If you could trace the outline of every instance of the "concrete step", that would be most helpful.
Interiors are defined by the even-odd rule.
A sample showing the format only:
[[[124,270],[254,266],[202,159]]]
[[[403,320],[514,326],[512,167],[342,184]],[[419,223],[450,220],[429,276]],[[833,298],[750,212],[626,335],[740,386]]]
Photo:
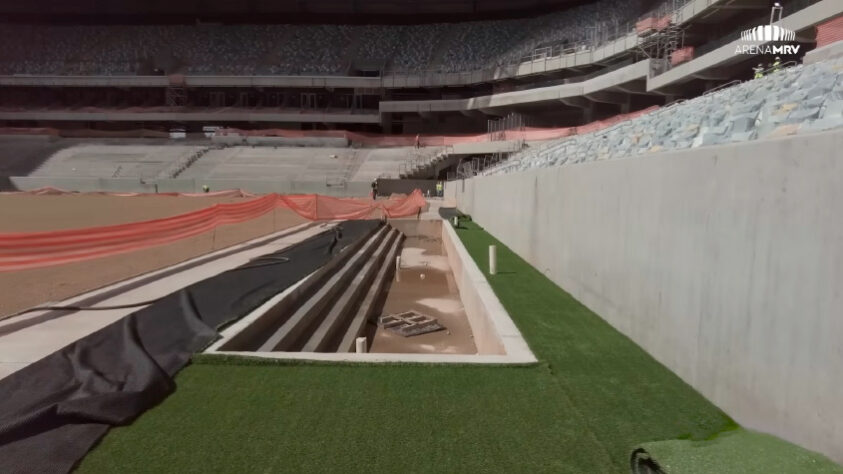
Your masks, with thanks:
[[[356,348],[355,340],[365,331],[366,324],[373,314],[375,307],[379,302],[383,289],[387,286],[390,279],[394,273],[396,256],[400,255],[401,244],[404,237],[401,233],[392,243],[382,262],[375,278],[350,320],[349,324],[342,339],[338,345],[337,352],[355,352]]]
[[[351,316],[375,278],[393,241],[399,236],[400,232],[393,228],[380,243],[375,251],[356,273],[342,293],[333,303],[323,320],[311,334],[308,340],[301,349],[302,352],[331,352],[336,351],[340,332],[347,327]]]
[[[270,334],[279,326],[305,301],[315,293],[374,235],[383,228],[382,227],[372,231],[370,235],[343,249],[324,266],[312,274],[289,294],[262,314],[258,319],[230,339],[223,348],[227,350],[257,350],[262,342],[266,340],[266,334]]]
[[[371,237],[326,281],[317,290],[311,297],[304,301],[286,321],[272,333],[260,347],[258,351],[297,351],[303,344],[302,339],[306,338],[309,331],[319,324],[326,311],[358,272],[363,265],[371,256],[389,231],[387,226],[383,226]]]

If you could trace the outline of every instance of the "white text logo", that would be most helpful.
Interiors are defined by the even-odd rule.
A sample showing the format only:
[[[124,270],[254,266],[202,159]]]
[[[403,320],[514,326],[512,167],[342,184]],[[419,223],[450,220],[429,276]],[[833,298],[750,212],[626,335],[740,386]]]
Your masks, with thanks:
[[[781,55],[797,55],[802,45],[784,44],[780,44],[786,42],[796,40],[796,35],[794,31],[775,25],[761,25],[741,32],[741,40],[745,42],[757,43],[755,44],[738,44],[735,50],[735,54],[739,54],[762,55],[766,54]],[[758,44],[771,42],[775,44]]]
[[[763,25],[746,30],[741,33],[741,39],[745,41],[791,41],[795,40],[795,32],[791,30],[774,25]]]

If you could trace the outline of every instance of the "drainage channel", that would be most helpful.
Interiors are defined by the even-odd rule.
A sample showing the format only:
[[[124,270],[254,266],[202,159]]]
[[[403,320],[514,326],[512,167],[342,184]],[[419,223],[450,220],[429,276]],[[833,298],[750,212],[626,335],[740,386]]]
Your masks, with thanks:
[[[376,229],[355,244],[343,249],[324,266],[263,305],[224,331],[221,339],[210,346],[205,353],[285,359],[389,362],[532,363],[535,359],[479,271],[456,246],[462,247],[449,224],[441,220],[420,220],[398,219]],[[392,315],[414,315],[407,324],[418,321],[435,329],[403,332],[382,323]]]
[[[306,278],[283,295],[258,309],[248,326],[218,347],[219,351],[252,351],[261,352],[284,351],[335,352],[349,349],[353,345],[352,341],[360,334],[376,303],[376,295],[381,292],[390,263],[400,245],[403,235],[389,225],[383,225],[356,244],[344,249],[326,265]]]

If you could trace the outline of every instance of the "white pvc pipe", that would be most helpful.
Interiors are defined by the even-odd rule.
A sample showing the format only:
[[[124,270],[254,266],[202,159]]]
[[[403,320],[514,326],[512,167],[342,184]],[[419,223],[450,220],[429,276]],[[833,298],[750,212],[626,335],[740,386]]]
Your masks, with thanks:
[[[359,353],[366,353],[367,351],[367,341],[366,337],[357,337],[356,340],[356,352]]]
[[[400,278],[401,260],[401,256],[397,254],[395,262],[395,278],[397,282],[400,282]]]
[[[489,274],[494,276],[497,272],[496,245],[489,245]]]
[[[454,216],[453,219],[453,226],[456,228],[460,227],[459,226],[459,220],[458,216]]]

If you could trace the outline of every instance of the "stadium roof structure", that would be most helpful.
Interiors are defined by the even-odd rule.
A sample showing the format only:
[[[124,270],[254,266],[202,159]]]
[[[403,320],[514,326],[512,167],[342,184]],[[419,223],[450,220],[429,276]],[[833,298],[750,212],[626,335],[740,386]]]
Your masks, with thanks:
[[[81,19],[102,18],[144,19],[148,18],[180,20],[205,19],[219,21],[300,22],[370,22],[378,18],[388,20],[410,23],[417,23],[435,19],[466,20],[529,15],[562,9],[591,2],[591,0],[373,0],[186,0],[175,2],[167,0],[34,0],[27,2],[0,0],[0,20],[32,19],[77,21]]]

